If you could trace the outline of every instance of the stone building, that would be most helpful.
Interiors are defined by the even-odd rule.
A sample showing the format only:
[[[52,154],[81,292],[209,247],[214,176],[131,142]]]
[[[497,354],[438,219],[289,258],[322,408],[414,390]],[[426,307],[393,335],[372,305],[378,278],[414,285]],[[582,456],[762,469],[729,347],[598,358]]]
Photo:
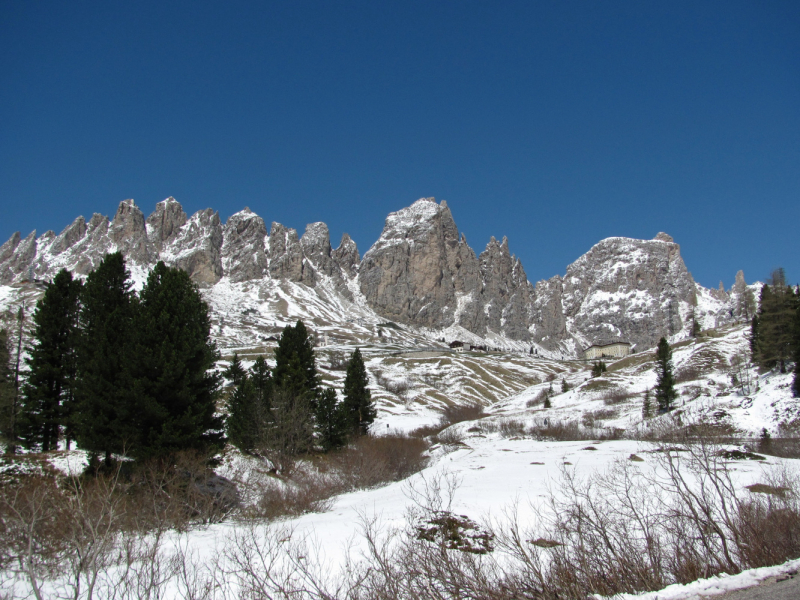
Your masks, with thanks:
[[[597,359],[605,357],[620,358],[630,355],[631,350],[631,344],[627,342],[618,341],[601,344],[594,344],[588,347],[584,352],[585,358],[588,360]]]

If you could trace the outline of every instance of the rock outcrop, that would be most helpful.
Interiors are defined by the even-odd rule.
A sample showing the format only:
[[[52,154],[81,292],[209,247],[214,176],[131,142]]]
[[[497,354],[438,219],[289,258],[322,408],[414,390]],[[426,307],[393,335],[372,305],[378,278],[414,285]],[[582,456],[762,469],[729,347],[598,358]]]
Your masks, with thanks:
[[[627,341],[640,350],[654,346],[662,336],[675,336],[688,326],[686,319],[696,303],[696,286],[680,255],[680,247],[666,234],[660,232],[653,241],[617,237],[603,240],[567,268],[566,276],[537,284],[535,305],[541,314],[533,328],[533,341],[545,347],[552,348],[571,336],[579,347],[614,340]],[[556,313],[560,304],[563,318]]]
[[[222,257],[223,272],[233,282],[238,282],[263,278],[267,270],[268,263],[265,247],[265,241],[267,234],[266,227],[263,219],[247,208],[231,216],[225,224],[223,235],[223,242],[221,251]]]

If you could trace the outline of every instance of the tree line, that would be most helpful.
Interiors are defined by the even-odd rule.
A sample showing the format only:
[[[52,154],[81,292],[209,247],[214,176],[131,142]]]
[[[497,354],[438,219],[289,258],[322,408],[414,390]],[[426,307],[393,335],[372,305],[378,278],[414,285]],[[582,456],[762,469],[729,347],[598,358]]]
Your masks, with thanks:
[[[751,322],[750,344],[753,360],[762,370],[778,369],[782,373],[786,373],[790,364],[794,362],[794,371],[793,392],[795,397],[800,396],[800,287],[787,285],[784,269],[780,268],[774,271],[766,284],[762,287],[760,295],[760,305]]]
[[[225,373],[235,385],[227,411],[220,410],[222,376],[214,369],[220,355],[210,338],[210,310],[186,272],[157,263],[139,293],[135,292],[121,252],[107,255],[83,282],[64,269],[49,283],[32,316],[32,343],[27,349],[27,373],[22,384],[11,366],[6,331],[0,332],[0,430],[8,453],[20,446],[41,451],[55,450],[61,440],[69,448],[73,442],[110,465],[114,455],[126,455],[137,460],[162,459],[188,449],[210,458],[221,450],[228,438],[245,452],[262,451],[269,447],[279,447],[281,455],[302,453],[318,445],[326,450],[342,446],[351,436],[366,433],[376,414],[368,389],[366,372],[360,353],[356,350],[349,362],[343,402],[338,402],[335,390],[321,387],[310,337],[302,321],[284,330],[275,353],[276,367],[271,370],[262,356],[245,372],[237,356]]]

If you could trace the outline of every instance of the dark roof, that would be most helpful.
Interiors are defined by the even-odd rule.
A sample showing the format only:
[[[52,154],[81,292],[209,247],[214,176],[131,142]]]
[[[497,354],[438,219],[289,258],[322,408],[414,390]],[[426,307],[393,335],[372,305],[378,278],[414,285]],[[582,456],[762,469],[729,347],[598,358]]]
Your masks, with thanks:
[[[632,345],[628,342],[620,340],[614,340],[616,341],[611,341],[600,343],[596,343],[589,346],[584,349],[584,352],[592,348],[601,348],[619,344],[630,346]]]

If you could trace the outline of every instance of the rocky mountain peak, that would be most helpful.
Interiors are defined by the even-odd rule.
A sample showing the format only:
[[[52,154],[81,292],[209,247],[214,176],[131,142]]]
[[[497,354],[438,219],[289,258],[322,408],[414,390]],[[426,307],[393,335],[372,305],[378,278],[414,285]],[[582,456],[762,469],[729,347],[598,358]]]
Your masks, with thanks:
[[[177,235],[181,227],[187,222],[188,218],[182,207],[173,197],[170,197],[156,204],[156,210],[146,219],[146,226],[148,234],[148,238],[153,247],[159,252],[163,249],[165,243]]]
[[[339,266],[343,273],[350,277],[356,276],[360,260],[358,249],[356,244],[347,233],[343,233],[339,246],[331,252],[331,257]]]
[[[669,242],[671,243],[674,242],[673,237],[664,232],[660,232],[652,239],[660,241]]]
[[[149,264],[151,260],[152,248],[148,240],[144,215],[132,198],[121,202],[110,226],[109,233],[110,238],[116,249],[124,253],[129,260],[144,265]]]

